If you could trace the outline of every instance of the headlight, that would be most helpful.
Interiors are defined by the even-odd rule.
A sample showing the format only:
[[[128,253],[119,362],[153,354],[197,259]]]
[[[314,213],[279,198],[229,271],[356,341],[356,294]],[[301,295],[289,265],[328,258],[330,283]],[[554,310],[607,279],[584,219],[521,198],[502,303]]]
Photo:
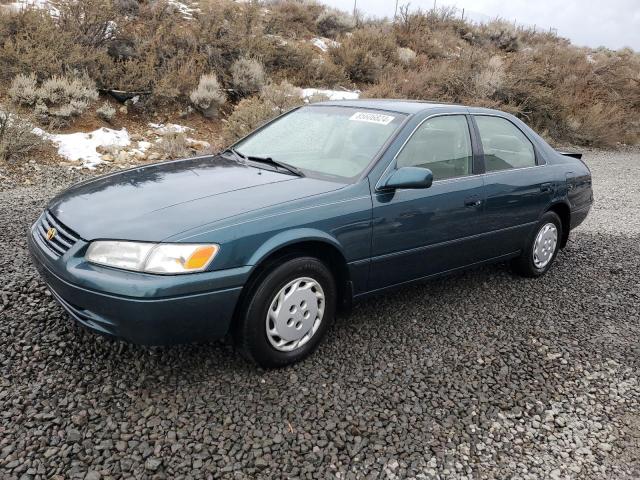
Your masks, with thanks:
[[[209,245],[197,244],[160,244],[136,242],[112,241],[97,241],[91,243],[85,255],[86,260],[92,263],[130,270],[152,273],[167,274],[173,274],[199,272],[203,271],[211,262],[219,250],[219,246],[214,244]]]

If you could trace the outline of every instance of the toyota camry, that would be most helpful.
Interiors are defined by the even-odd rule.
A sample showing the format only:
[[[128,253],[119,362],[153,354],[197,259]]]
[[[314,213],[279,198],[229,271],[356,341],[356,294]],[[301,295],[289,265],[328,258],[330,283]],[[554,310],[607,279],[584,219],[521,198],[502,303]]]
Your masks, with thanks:
[[[516,273],[538,278],[548,271],[574,228],[584,220],[593,201],[590,171],[577,154],[560,154],[516,117],[498,111],[454,105],[393,100],[328,101],[297,108],[273,120],[220,153],[143,166],[96,178],[73,186],[52,199],[27,235],[34,263],[55,297],[77,322],[94,331],[131,342],[150,345],[199,342],[231,335],[248,358],[265,367],[279,367],[301,360],[318,346],[338,311],[369,295],[486,263],[511,261]]]

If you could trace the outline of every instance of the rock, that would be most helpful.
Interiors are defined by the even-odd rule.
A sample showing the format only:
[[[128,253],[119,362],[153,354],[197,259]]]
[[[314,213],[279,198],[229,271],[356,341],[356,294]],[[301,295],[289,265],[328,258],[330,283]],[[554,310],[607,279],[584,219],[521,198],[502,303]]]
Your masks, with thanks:
[[[160,466],[162,462],[161,460],[153,457],[148,457],[145,463],[145,469],[151,471],[157,471]]]
[[[47,459],[57,454],[58,450],[56,447],[51,447],[46,450],[43,455],[45,459]]]
[[[79,431],[74,429],[71,429],[67,431],[66,439],[68,443],[75,443],[81,441],[82,439],[82,435]]]

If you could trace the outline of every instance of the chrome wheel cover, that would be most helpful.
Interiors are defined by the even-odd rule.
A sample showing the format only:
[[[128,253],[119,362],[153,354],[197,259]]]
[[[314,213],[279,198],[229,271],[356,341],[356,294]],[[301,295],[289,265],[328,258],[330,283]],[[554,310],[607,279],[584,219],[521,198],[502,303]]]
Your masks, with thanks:
[[[533,262],[536,268],[541,269],[547,266],[552,259],[556,249],[558,238],[558,230],[554,223],[547,223],[541,227],[536,237],[533,247]]]
[[[266,332],[268,340],[276,350],[287,352],[295,350],[308,342],[317,331],[322,321],[325,307],[325,298],[323,290],[319,283],[310,277],[302,277],[289,282],[275,295],[269,307],[266,318]]]

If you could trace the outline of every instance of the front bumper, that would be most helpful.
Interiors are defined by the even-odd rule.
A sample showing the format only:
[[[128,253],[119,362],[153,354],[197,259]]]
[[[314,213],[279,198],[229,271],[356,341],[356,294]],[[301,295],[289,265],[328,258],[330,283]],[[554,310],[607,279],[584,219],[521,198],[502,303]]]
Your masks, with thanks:
[[[31,231],[28,236],[28,245],[34,264],[55,297],[77,322],[96,332],[138,344],[149,345],[165,345],[209,341],[224,336],[229,329],[233,315],[244,281],[249,272],[248,268],[175,276],[163,276],[129,272],[85,263],[83,257],[88,243],[81,241],[60,258],[51,257]]]

